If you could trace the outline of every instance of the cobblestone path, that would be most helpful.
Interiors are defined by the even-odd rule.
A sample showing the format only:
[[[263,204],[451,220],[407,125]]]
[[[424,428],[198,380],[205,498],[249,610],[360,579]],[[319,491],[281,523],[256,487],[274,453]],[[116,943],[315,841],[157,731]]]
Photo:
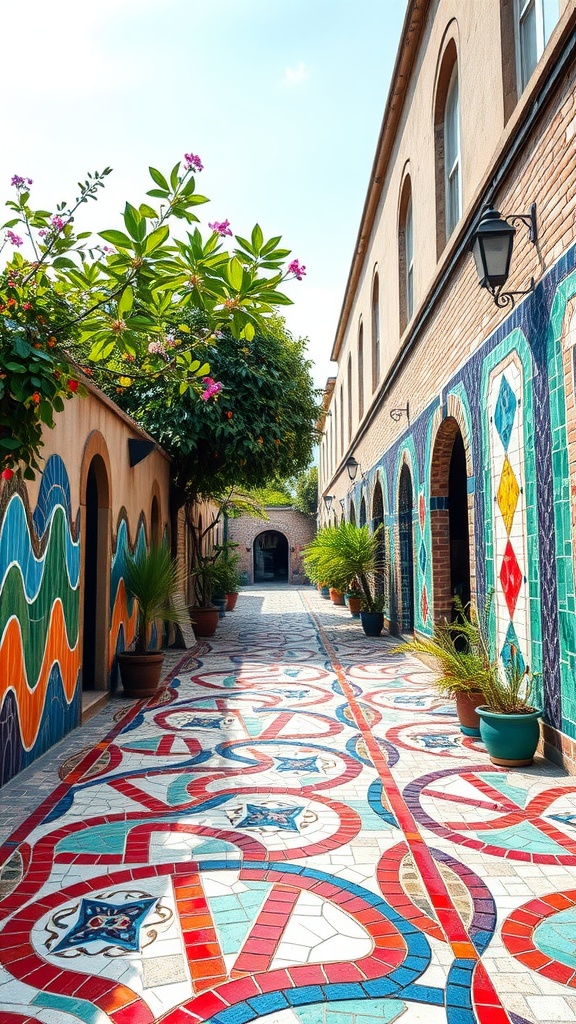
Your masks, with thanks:
[[[0,853],[0,1024],[198,1024],[243,1024],[256,1019],[264,1024],[511,1024],[576,1021],[576,781],[541,759],[530,769],[512,770],[492,767],[480,742],[460,734],[452,705],[437,696],[430,672],[417,660],[392,654],[394,640],[367,640],[346,609],[335,609],[310,589],[249,589],[242,594],[235,612],[226,616],[216,638],[173,660],[167,687],[149,704],[113,700],[107,710],[7,786],[0,795],[4,840]],[[41,806],[24,816],[35,795]]]

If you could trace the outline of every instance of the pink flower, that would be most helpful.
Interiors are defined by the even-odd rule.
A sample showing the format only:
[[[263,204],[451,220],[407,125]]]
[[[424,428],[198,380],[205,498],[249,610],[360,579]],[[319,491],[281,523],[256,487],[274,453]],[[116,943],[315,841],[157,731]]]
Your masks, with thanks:
[[[11,181],[11,185],[19,189],[23,188],[27,186],[31,186],[33,183],[32,179],[23,177],[18,175],[13,175]]]
[[[221,391],[223,386],[221,382],[216,382],[210,377],[204,377],[203,382],[206,387],[205,391],[201,394],[201,398],[205,401],[207,401],[212,397]]]
[[[184,160],[186,164],[187,169],[200,172],[203,170],[203,165],[199,156],[191,153],[185,153],[184,156]]]
[[[46,229],[42,229],[38,231],[39,237],[43,238],[46,236],[47,232],[47,230]]]
[[[166,355],[165,345],[160,341],[154,341],[149,343],[148,348],[148,352],[152,354],[158,354],[164,356]]]
[[[58,215],[54,215],[51,219],[51,223],[54,228],[58,231],[62,231],[65,226],[65,221]]]
[[[8,230],[6,233],[6,237],[11,244],[16,247],[20,247],[23,243],[23,239],[12,231]]]
[[[116,252],[115,248],[105,245],[102,247],[104,253],[111,254]]]
[[[288,268],[288,273],[293,274],[299,282],[306,274],[306,269],[305,265],[301,265],[297,259],[294,259],[290,264]]]
[[[208,226],[212,231],[218,233],[221,237],[228,236],[232,236],[232,232],[230,228],[230,224],[229,220],[226,220],[222,222],[217,222],[209,223]]]

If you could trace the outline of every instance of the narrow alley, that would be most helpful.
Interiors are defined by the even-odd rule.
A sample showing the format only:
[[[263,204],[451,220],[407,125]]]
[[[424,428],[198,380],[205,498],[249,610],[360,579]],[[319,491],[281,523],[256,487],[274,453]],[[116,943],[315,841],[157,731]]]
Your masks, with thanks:
[[[480,741],[461,735],[452,704],[437,695],[429,671],[414,657],[394,654],[395,639],[366,639],[347,609],[330,606],[312,588],[264,587],[247,588],[212,640],[167,656],[168,686],[146,704],[115,698],[102,712],[6,785],[0,821],[0,1024],[198,1024],[240,1024],[257,1019],[264,1024],[514,1024],[576,1021],[576,780],[537,756],[533,767],[513,770],[492,766]]]

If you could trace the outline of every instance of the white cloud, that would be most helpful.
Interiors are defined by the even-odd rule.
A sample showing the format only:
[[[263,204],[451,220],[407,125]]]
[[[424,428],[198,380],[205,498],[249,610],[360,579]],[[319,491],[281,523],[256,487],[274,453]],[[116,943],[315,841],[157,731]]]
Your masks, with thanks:
[[[309,78],[309,72],[302,60],[296,67],[286,67],[284,73],[283,84],[290,87],[296,87]]]

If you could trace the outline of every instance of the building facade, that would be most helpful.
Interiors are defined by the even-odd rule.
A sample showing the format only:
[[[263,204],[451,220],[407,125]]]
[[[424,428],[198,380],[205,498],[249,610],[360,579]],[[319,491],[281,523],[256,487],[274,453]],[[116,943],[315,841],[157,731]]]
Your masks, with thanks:
[[[453,595],[482,602],[493,591],[491,614],[497,653],[507,660],[513,643],[538,677],[548,749],[576,769],[576,410],[576,5],[573,0],[410,0],[332,353],[339,370],[328,391],[319,470],[321,496],[332,495],[330,514],[321,499],[323,523],[345,518],[380,525],[385,571],[377,583],[385,596],[389,623],[392,630],[430,633],[434,622],[451,614]],[[480,287],[471,248],[483,208],[494,207],[512,223],[513,215],[529,216],[534,203],[537,237],[531,241],[527,224],[517,220],[510,274],[497,305],[487,288]]]
[[[302,563],[302,549],[314,538],[316,531],[316,519],[290,506],[266,506],[267,520],[246,516],[227,520],[228,539],[238,545],[237,552],[240,556],[239,569],[248,584],[257,583],[282,583],[301,584],[306,581]]]
[[[106,397],[88,384],[88,396],[67,401],[63,412],[55,417],[55,429],[45,432],[43,471],[34,482],[0,482],[0,786],[74,728],[114,687],[114,657],[134,639],[135,616],[123,582],[126,553],[169,534],[169,460],[143,432]]]

